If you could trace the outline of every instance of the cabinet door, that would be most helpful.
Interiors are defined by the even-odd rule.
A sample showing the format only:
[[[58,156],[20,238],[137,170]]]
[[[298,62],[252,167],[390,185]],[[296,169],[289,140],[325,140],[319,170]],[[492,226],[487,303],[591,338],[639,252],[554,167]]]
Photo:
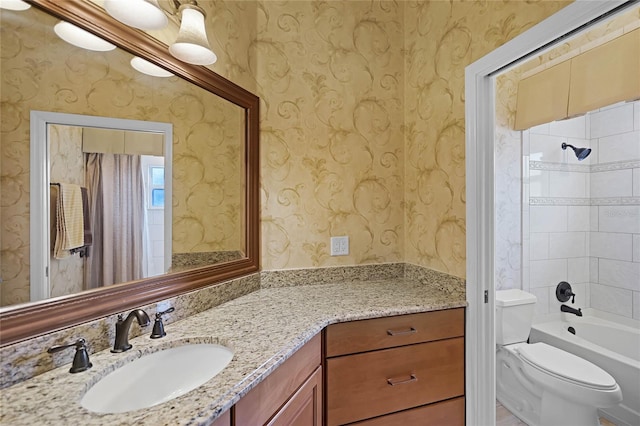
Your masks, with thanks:
[[[464,395],[464,338],[456,338],[444,340],[327,359],[326,363],[327,409],[327,424],[331,426],[361,420]]]
[[[239,401],[235,406],[235,426],[256,426],[266,424],[273,416],[307,380],[316,370],[321,363],[321,341],[319,333],[308,342]]]
[[[322,426],[322,367],[318,368],[284,406],[268,423],[269,426]]]

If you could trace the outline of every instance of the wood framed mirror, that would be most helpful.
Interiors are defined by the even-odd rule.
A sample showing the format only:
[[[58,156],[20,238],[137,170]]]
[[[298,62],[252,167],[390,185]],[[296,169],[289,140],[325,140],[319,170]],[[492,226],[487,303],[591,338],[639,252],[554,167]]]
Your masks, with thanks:
[[[244,256],[238,259],[152,277],[39,301],[8,306],[0,309],[0,347],[9,344],[96,319],[122,311],[179,295],[191,291],[259,271],[259,101],[258,97],[207,68],[184,63],[170,56],[166,45],[143,32],[126,26],[112,18],[96,5],[88,1],[26,0],[29,4],[55,17],[71,23],[104,39],[131,54],[142,58],[172,73],[181,80],[226,100],[244,111],[244,122],[241,130],[244,134],[243,161],[244,194],[243,198],[244,210],[239,220],[244,225],[242,232]]]

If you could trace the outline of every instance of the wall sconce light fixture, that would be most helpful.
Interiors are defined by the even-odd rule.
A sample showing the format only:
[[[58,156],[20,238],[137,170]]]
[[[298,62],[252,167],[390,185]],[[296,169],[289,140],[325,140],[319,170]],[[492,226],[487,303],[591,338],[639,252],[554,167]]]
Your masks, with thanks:
[[[180,22],[180,30],[175,41],[169,48],[169,52],[176,58],[185,62],[197,65],[209,65],[215,63],[217,57],[209,45],[205,27],[205,11],[199,7],[196,0],[104,0],[104,8],[114,18],[127,25],[144,30],[161,29],[168,23],[168,17]]]

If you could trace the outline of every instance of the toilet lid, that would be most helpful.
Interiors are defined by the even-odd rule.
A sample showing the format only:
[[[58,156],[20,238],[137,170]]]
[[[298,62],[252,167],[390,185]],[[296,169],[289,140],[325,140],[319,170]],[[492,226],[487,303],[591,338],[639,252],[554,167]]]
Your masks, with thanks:
[[[552,346],[540,342],[532,344],[525,344],[518,348],[518,351],[524,361],[531,365],[563,380],[571,382],[579,385],[602,390],[612,390],[616,388],[617,384],[614,378],[608,373],[594,364],[582,358]]]

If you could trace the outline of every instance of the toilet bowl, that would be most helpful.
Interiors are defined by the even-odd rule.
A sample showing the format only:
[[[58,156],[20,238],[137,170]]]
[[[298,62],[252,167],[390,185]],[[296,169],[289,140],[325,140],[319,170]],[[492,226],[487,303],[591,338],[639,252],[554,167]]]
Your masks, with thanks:
[[[496,388],[498,401],[512,413],[531,426],[599,426],[598,409],[618,405],[622,399],[622,393],[614,378],[601,368],[579,357],[544,343],[526,344],[531,325],[536,297],[521,290],[502,290],[496,292],[496,333],[497,349]]]

